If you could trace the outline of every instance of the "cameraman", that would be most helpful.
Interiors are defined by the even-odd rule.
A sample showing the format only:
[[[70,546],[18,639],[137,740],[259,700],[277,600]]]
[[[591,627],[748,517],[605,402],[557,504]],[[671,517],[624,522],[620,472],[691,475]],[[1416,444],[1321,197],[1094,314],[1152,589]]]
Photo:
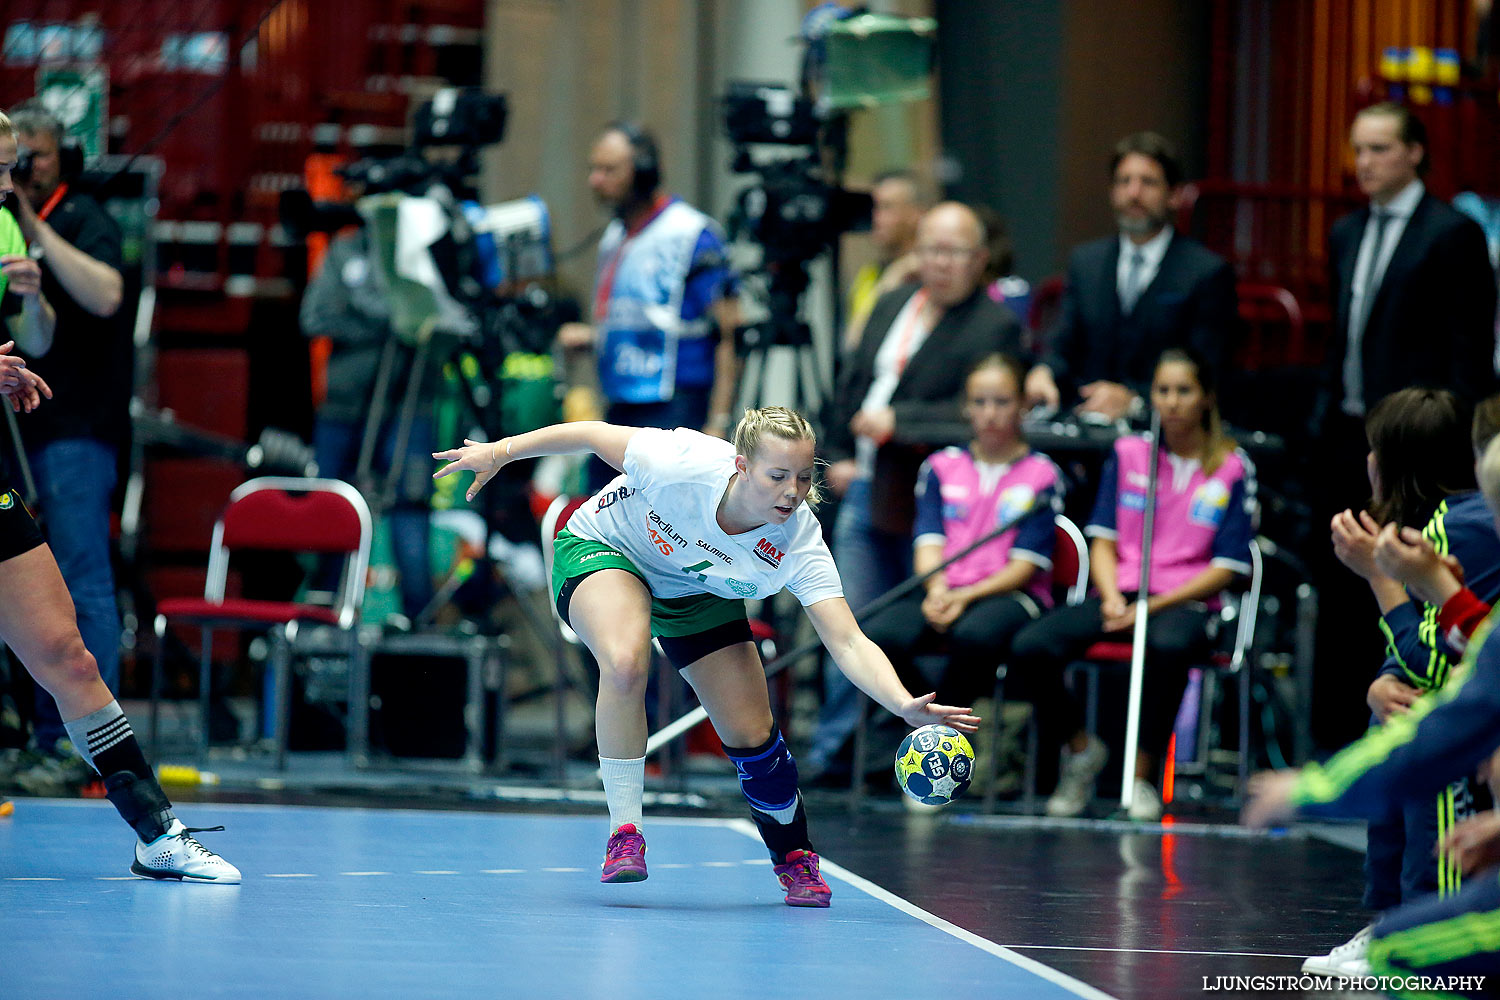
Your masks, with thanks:
[[[429,554],[431,482],[429,476],[435,437],[431,412],[441,374],[439,363],[429,363],[416,390],[418,403],[401,456],[396,454],[401,408],[409,386],[414,350],[398,342],[384,400],[375,399],[379,371],[389,339],[396,336],[390,327],[391,311],[387,297],[377,284],[366,229],[359,228],[332,239],[319,271],[309,282],[299,312],[304,335],[330,337],[332,348],[327,365],[327,391],[315,421],[314,449],[321,476],[354,482],[371,407],[382,406],[385,415],[375,432],[372,473],[386,477],[394,464],[402,469],[387,514],[405,618],[414,623],[434,595]],[[328,580],[330,590],[338,581]]]
[[[127,442],[131,385],[130,341],[127,328],[115,318],[123,299],[121,233],[96,200],[72,188],[63,174],[61,122],[35,100],[19,105],[11,115],[21,150],[14,181],[15,216],[34,257],[39,253],[41,293],[56,311],[56,330],[46,369],[56,398],[21,424],[23,441],[45,517],[45,534],[76,607],[80,633],[110,691],[118,692],[120,627],[111,562],[110,517],[119,451]],[[36,692],[35,747],[44,757],[28,772],[40,780],[26,786],[40,792],[43,785],[79,783],[91,773],[70,746],[55,701],[39,687]]]
[[[614,123],[601,134],[590,153],[588,183],[597,201],[615,215],[600,242],[592,325],[571,322],[559,330],[560,343],[571,350],[597,346],[600,383],[608,404],[606,421],[629,426],[692,427],[723,438],[728,431],[737,367],[733,332],[738,323],[737,280],[728,265],[724,235],[712,218],[661,190],[659,151],[653,135],[629,123]],[[599,488],[617,474],[596,460],[591,467],[591,488]]]

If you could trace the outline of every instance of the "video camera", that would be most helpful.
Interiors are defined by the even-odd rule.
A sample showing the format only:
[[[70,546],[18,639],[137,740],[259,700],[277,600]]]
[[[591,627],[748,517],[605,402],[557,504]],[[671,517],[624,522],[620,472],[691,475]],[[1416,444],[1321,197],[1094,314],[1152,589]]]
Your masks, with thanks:
[[[724,100],[725,128],[736,151],[730,168],[734,173],[759,174],[760,182],[741,190],[729,225],[731,236],[747,235],[762,247],[766,264],[807,263],[830,246],[838,235],[867,221],[873,208],[869,195],[847,191],[828,179],[832,172],[824,159],[843,157],[844,118],[823,118],[812,100],[780,84],[739,81],[731,83]],[[758,157],[750,150],[752,145],[770,145],[802,151],[790,157]]]
[[[58,145],[59,166],[60,176],[64,181],[70,181],[83,173],[85,164],[84,152],[81,144],[77,138],[72,136],[64,136]],[[17,159],[11,170],[12,177],[18,181],[25,182],[29,180],[33,171],[35,151],[18,141]]]
[[[468,181],[478,170],[478,150],[503,141],[508,114],[508,101],[504,94],[488,94],[477,88],[445,88],[419,107],[415,115],[413,147],[390,156],[371,156],[349,163],[335,171],[349,184],[360,186],[364,195],[394,192],[425,195],[436,183],[461,199],[469,193]],[[282,224],[294,238],[304,238],[312,232],[332,233],[363,222],[354,206],[333,202],[315,202],[304,190],[283,191],[279,206]]]

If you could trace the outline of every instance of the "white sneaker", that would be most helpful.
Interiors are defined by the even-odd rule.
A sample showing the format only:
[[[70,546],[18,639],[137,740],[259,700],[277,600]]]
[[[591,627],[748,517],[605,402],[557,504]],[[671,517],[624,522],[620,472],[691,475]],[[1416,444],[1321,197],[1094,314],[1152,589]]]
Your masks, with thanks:
[[[1135,779],[1132,803],[1128,811],[1129,818],[1135,821],[1154,822],[1160,819],[1163,811],[1163,804],[1157,791],[1151,783],[1139,777]]]
[[[1348,941],[1334,948],[1326,955],[1314,956],[1306,959],[1301,970],[1304,975],[1358,977],[1369,976],[1371,968],[1366,956],[1373,926],[1365,926]]]
[[[1085,808],[1092,797],[1095,781],[1108,759],[1108,749],[1097,736],[1089,733],[1087,745],[1083,750],[1075,752],[1065,749],[1061,773],[1055,790],[1046,803],[1046,814],[1056,817],[1070,817],[1079,815]]]
[[[135,859],[130,869],[133,874],[146,878],[236,884],[241,883],[241,873],[237,868],[206,848],[193,837],[193,833],[206,831],[198,828],[187,828],[178,820],[174,818],[167,832],[147,845],[137,840],[135,847]],[[206,830],[222,830],[224,827],[214,827]]]

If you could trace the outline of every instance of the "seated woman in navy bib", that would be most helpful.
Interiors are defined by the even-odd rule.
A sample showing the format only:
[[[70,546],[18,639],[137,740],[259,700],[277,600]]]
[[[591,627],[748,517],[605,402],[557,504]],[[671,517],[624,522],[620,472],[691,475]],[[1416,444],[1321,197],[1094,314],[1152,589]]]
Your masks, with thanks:
[[[1208,652],[1211,618],[1221,591],[1250,570],[1248,549],[1254,537],[1258,509],[1253,463],[1221,429],[1210,369],[1191,352],[1174,348],[1163,353],[1152,376],[1151,401],[1161,418],[1162,446],[1160,450],[1147,609],[1149,619],[1132,819],[1155,820],[1163,807],[1152,780],[1163,761],[1190,669]],[[1090,538],[1090,577],[1096,593],[1079,605],[1057,609],[1019,631],[1012,644],[1008,692],[1035,704],[1043,752],[1065,739],[1061,774],[1046,809],[1051,816],[1075,816],[1084,810],[1109,753],[1101,739],[1085,731],[1083,710],[1063,682],[1063,670],[1098,640],[1129,641],[1136,614],[1151,450],[1148,437],[1120,437],[1102,471],[1095,507],[1085,532]]]

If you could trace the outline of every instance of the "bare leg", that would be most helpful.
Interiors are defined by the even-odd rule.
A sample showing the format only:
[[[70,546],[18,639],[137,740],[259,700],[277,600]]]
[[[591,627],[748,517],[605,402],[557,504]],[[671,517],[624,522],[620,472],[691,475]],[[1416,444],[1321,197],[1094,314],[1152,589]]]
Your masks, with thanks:
[[[100,678],[94,658],[86,650],[77,627],[73,604],[49,547],[42,545],[0,563],[0,639],[13,649],[30,674],[52,695],[79,753],[103,777],[107,797],[140,838],[131,872],[144,877],[237,884],[241,878],[240,871],[199,844],[176,818],[112,693]]]
[[[601,757],[627,759],[643,757],[648,736],[644,700],[651,659],[650,613],[651,594],[639,578],[624,570],[606,569],[590,575],[579,584],[569,602],[570,624],[598,661],[601,676],[596,709],[596,737]]]
[[[92,655],[86,650],[77,627],[73,604],[49,547],[40,546],[0,563],[0,639],[13,649],[30,674],[54,697],[64,721],[80,718],[101,709],[115,699],[101,679]]]
[[[730,746],[753,747],[765,741],[771,733],[773,722],[765,674],[753,643],[741,643],[715,651],[690,665],[682,672],[697,694],[721,739]]]

